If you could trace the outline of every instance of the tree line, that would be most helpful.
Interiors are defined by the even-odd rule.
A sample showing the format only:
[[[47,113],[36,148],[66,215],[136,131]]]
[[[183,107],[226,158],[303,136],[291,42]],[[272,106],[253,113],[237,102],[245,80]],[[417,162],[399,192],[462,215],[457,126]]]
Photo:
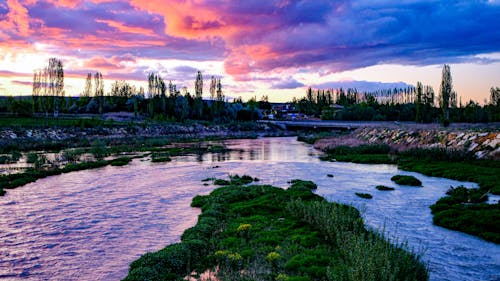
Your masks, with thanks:
[[[182,121],[188,119],[215,121],[221,121],[240,120],[244,121],[260,119],[262,115],[258,103],[253,99],[247,102],[237,99],[230,103],[225,99],[221,78],[211,77],[209,90],[210,100],[203,100],[203,76],[201,71],[197,71],[194,83],[194,94],[190,93],[186,86],[179,90],[175,84],[162,78],[160,74],[154,72],[147,74],[147,92],[142,86],[138,88],[126,81],[121,80],[113,82],[109,92],[105,93],[102,73],[98,72],[87,74],[83,91],[78,97],[65,97],[64,90],[64,73],[62,61],[56,58],[51,58],[47,67],[34,73],[31,99],[22,98],[16,99],[11,97],[7,99],[0,99],[0,112],[9,112],[28,116],[43,113],[47,116],[58,117],[59,113],[79,113],[102,114],[108,112],[124,111],[133,112],[136,117],[142,116],[158,120],[169,120]]]
[[[273,113],[280,118],[280,112],[273,111],[266,95],[258,102],[255,97],[245,103],[240,97],[229,103],[225,98],[221,79],[213,76],[209,79],[209,99],[203,99],[204,80],[200,70],[195,74],[193,95],[185,86],[179,90],[172,80],[166,80],[158,73],[152,72],[147,75],[147,91],[142,87],[137,87],[124,80],[114,81],[109,92],[105,93],[102,73],[98,72],[87,74],[83,91],[78,97],[65,97],[64,86],[64,72],[62,60],[55,58],[50,58],[47,67],[34,71],[31,99],[0,99],[0,112],[10,112],[22,115],[40,114],[57,117],[61,113],[81,113],[102,114],[108,112],[124,111],[133,112],[136,117],[142,116],[159,120],[174,120],[181,121],[189,119],[216,121],[241,120],[254,120],[262,118],[262,112]],[[290,104],[292,109],[307,116],[330,120],[397,121],[414,121],[423,123],[440,122],[446,125],[452,122],[500,122],[500,88],[492,87],[490,91],[490,101],[483,106],[472,100],[463,105],[453,88],[450,66],[444,64],[439,92],[437,96],[432,87],[418,82],[414,86],[366,92],[351,88],[345,89],[316,89],[308,88],[304,97],[299,99],[294,98]]]
[[[437,97],[432,86],[424,86],[421,82],[417,82],[416,86],[410,86],[406,88],[381,90],[370,92],[361,92],[353,88],[343,89],[313,89],[309,87],[304,98],[298,99],[294,98],[292,103],[297,111],[306,115],[327,120],[372,121],[413,121],[423,123],[440,122],[446,126],[451,122],[500,122],[500,88],[494,86],[490,90],[490,101],[482,106],[471,99],[464,105],[453,88],[452,78],[449,65],[443,65],[442,76],[439,92]]]

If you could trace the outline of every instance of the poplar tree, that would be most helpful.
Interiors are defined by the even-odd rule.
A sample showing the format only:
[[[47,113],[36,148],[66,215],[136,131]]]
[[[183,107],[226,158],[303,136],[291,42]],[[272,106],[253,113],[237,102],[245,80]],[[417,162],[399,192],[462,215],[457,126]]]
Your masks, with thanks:
[[[211,77],[210,92],[210,96],[212,101],[215,100],[216,90],[216,86],[217,82],[215,77],[213,76]]]
[[[193,107],[194,114],[196,118],[201,118],[203,114],[203,102],[202,98],[203,88],[203,79],[201,71],[198,71],[197,74],[195,82],[195,97]]]
[[[102,74],[100,72],[96,72],[94,76],[94,82],[95,90],[94,92],[96,100],[97,98],[98,103],[99,107],[98,105],[99,114],[101,114],[103,113],[104,103],[104,87]]]
[[[421,122],[423,121],[422,114],[422,102],[423,90],[423,86],[421,82],[417,82],[416,91],[416,98],[415,102],[416,108],[416,122]]]
[[[439,97],[440,105],[442,113],[442,122],[445,126],[449,125],[449,111],[450,99],[452,91],[452,79],[449,65],[445,64],[443,67],[442,74],[442,79],[440,87],[440,95]]]

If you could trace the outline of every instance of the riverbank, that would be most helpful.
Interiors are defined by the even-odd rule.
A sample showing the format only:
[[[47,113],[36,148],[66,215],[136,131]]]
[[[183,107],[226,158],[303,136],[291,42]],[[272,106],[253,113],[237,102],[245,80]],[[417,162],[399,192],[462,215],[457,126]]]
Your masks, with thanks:
[[[405,245],[392,245],[380,234],[366,230],[358,211],[352,207],[328,202],[310,190],[316,186],[311,182],[295,180],[287,190],[267,185],[257,185],[247,186],[231,181],[229,185],[216,189],[206,196],[196,196],[191,206],[203,209],[196,226],[186,230],[182,236],[180,243],[172,244],[157,252],[146,254],[131,264],[129,274],[124,280],[196,280],[202,275],[213,280],[393,280],[428,280],[428,273],[419,256],[410,252]]]
[[[319,149],[326,150],[342,145],[347,146],[371,145],[382,144],[388,145],[394,151],[402,151],[411,149],[428,148],[436,148],[457,151],[463,151],[471,154],[478,159],[487,159],[500,160],[500,128],[483,128],[475,130],[469,129],[461,129],[453,128],[449,129],[427,128],[388,128],[381,127],[377,128],[360,128],[349,134],[340,137],[336,136],[330,138],[326,137],[315,141],[314,146]]]
[[[45,177],[82,170],[100,168],[108,165],[117,166],[127,165],[134,158],[142,158],[149,157],[152,162],[166,162],[171,161],[171,157],[190,154],[194,154],[201,155],[205,153],[218,152],[227,152],[226,148],[218,144],[213,144],[207,141],[212,139],[202,139],[190,140],[190,142],[182,142],[172,143],[167,139],[157,139],[153,142],[149,141],[140,141],[144,139],[135,139],[135,144],[123,144],[111,146],[107,146],[104,142],[98,142],[87,148],[67,149],[55,155],[52,161],[47,160],[47,156],[43,152],[39,153],[31,153],[27,154],[26,158],[34,158],[31,165],[22,172],[2,175],[0,175],[0,196],[6,195],[6,190],[16,188]]]
[[[198,139],[250,138],[262,135],[267,136],[277,136],[285,134],[284,132],[260,123],[252,122],[235,122],[223,124],[204,122],[187,122],[183,123],[165,122],[144,122],[140,123],[124,122],[106,122],[93,120],[80,119],[80,125],[71,123],[66,126],[41,126],[21,125],[16,125],[17,119],[12,119],[12,125],[5,125],[0,128],[0,153],[9,153],[13,151],[47,150],[56,151],[67,148],[88,147],[97,139],[108,145],[134,144],[138,141],[143,142],[153,142],[158,139],[172,141],[186,141]]]
[[[495,243],[500,243],[500,204],[487,204],[488,193],[500,195],[500,161],[496,160],[498,156],[500,138],[498,132],[467,133],[440,135],[432,136],[432,132],[422,132],[410,134],[409,132],[393,131],[386,129],[361,129],[349,135],[325,138],[317,141],[314,146],[323,150],[326,154],[322,160],[362,163],[385,164],[396,164],[400,169],[421,173],[425,175],[479,183],[480,189],[476,190],[470,189],[463,192],[462,188],[449,189],[449,194],[443,197],[431,206],[434,224],[474,235]],[[444,195],[448,188],[442,190]],[[471,140],[468,144],[465,140]]]

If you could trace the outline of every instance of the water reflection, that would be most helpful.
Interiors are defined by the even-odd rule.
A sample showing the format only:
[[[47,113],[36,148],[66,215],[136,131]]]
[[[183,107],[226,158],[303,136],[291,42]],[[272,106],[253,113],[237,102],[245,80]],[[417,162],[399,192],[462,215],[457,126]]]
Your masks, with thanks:
[[[201,180],[208,177],[225,177],[229,174],[247,174],[259,177],[262,183],[286,187],[288,179],[299,178],[315,181],[319,186],[317,192],[330,200],[352,204],[361,209],[369,226],[379,229],[385,226],[390,235],[405,239],[414,247],[426,249],[425,259],[429,262],[432,280],[497,280],[500,269],[500,247],[471,236],[432,225],[432,218],[428,206],[443,195],[448,186],[462,184],[471,187],[476,185],[398,171],[396,166],[322,162],[317,159],[318,151],[291,138],[271,138],[250,140],[232,140],[223,142],[231,151],[219,153],[175,157],[171,163],[153,163],[137,159],[125,167],[113,167],[70,173],[39,180],[24,187],[9,191],[6,197],[0,198],[0,280],[118,280],[126,275],[129,263],[147,251],[156,251],[168,244],[178,241],[183,230],[195,224],[198,210],[189,207],[192,197],[201,193],[207,193],[214,187],[202,185]],[[396,187],[396,191],[382,192],[373,189],[378,184],[394,186],[389,177],[397,173],[416,175],[423,182],[424,188]],[[359,199],[354,192],[367,192],[373,195],[373,200]]]

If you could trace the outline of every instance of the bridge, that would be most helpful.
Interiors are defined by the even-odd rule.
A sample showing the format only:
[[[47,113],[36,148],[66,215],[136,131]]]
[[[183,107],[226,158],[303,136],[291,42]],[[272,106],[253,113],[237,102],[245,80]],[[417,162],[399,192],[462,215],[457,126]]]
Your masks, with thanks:
[[[354,130],[361,127],[383,127],[392,128],[400,126],[400,122],[372,121],[326,121],[304,120],[297,121],[283,120],[261,120],[257,122],[265,123],[271,126],[275,126],[284,130],[334,130],[347,131]]]

